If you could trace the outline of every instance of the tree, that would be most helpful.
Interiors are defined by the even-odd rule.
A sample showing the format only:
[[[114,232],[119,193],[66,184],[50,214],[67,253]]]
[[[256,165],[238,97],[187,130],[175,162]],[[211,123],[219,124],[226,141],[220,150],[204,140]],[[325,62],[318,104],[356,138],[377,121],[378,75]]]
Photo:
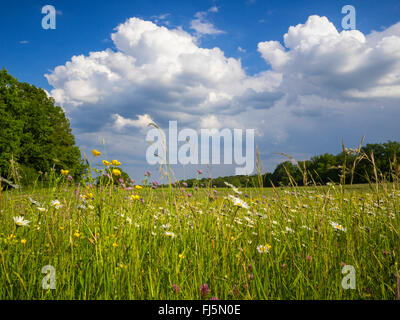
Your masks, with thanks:
[[[75,144],[75,139],[71,132],[69,121],[60,107],[54,105],[54,99],[46,95],[45,91],[27,83],[22,83],[10,76],[4,68],[0,73],[0,174],[4,176],[8,175],[10,168],[10,160],[13,159],[24,170],[48,172],[53,168],[59,172],[62,169],[66,169],[76,178],[82,174],[85,169],[79,148]]]

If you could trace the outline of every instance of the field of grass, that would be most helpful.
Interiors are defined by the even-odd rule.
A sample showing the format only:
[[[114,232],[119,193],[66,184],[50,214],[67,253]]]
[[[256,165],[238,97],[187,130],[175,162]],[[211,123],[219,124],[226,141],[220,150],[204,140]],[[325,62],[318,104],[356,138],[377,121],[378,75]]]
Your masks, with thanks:
[[[214,190],[210,188],[190,189],[181,186],[166,188],[137,187],[130,190],[111,184],[99,188],[93,187],[77,186],[63,178],[53,187],[24,190],[2,191],[0,201],[0,299],[394,299],[399,298],[400,192],[396,184],[356,186],[343,188],[339,185],[266,189],[254,188],[240,189],[230,188]],[[352,265],[356,272],[356,289],[342,288],[342,267]],[[49,265],[54,267],[55,289],[44,289],[41,282],[50,283],[41,269]]]

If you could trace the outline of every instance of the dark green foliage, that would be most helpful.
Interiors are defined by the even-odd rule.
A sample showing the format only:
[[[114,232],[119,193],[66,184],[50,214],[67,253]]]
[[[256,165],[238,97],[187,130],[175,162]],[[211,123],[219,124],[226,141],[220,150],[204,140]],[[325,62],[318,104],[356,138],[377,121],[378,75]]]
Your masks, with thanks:
[[[73,177],[79,177],[84,170],[80,150],[75,144],[74,136],[72,135],[69,122],[61,108],[54,105],[54,99],[48,97],[44,90],[29,84],[19,82],[3,69],[0,73],[0,175],[5,176],[10,176],[10,160],[13,159],[23,183],[28,183],[37,178],[39,172],[49,172],[52,167],[58,172],[62,169],[68,169]]]

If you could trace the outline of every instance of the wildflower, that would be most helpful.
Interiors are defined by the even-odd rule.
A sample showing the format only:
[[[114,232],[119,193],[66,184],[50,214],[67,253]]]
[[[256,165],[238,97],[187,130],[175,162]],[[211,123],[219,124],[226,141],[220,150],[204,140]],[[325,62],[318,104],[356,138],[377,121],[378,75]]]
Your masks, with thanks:
[[[227,182],[224,182],[224,184],[230,187],[231,189],[232,187],[233,192],[237,194],[241,194],[243,193],[239,191],[236,187],[231,184]]]
[[[144,187],[141,187],[143,186],[137,185],[136,184],[135,189],[140,190]]]
[[[83,198],[87,200],[92,199],[93,199],[94,196],[93,193],[88,193],[85,195],[83,195]]]
[[[71,181],[73,179],[71,175],[68,175],[67,178],[68,181]]]
[[[172,286],[174,291],[178,294],[179,294],[180,290],[180,289],[179,285],[175,284],[173,284],[173,286]]]
[[[208,284],[202,284],[200,289],[201,293],[201,296],[204,300],[207,297],[210,292],[210,290],[208,286]]]
[[[249,207],[246,202],[245,202],[239,198],[231,195],[229,195],[229,198],[232,200],[233,204],[239,207],[246,208],[244,209],[249,209]]]
[[[237,297],[239,296],[239,291],[235,283],[233,286],[233,290],[232,291],[234,296]]]
[[[40,203],[37,201],[29,197],[28,200],[33,204],[37,206],[40,206]]]
[[[339,224],[338,224],[335,222],[330,222],[331,226],[336,230],[340,230],[344,232],[346,232],[346,228],[345,228]]]
[[[21,241],[21,244],[24,244],[28,241],[25,239],[21,239],[20,243]]]
[[[140,200],[140,196],[138,195],[131,195],[132,200]]]
[[[186,256],[182,253],[177,256],[181,259],[184,259],[185,257]]]
[[[75,237],[79,238],[80,236],[79,230],[78,232],[77,230],[74,234]]]
[[[169,232],[167,231],[165,232],[166,236],[173,238],[175,237],[175,234],[173,232]]]
[[[17,227],[28,226],[30,221],[24,219],[24,217],[20,216],[16,216],[18,217],[13,217],[14,222]]]
[[[257,246],[257,251],[260,253],[268,253],[268,252],[271,247],[269,244],[264,244],[266,245],[261,245]]]
[[[61,208],[62,206],[62,205],[59,200],[53,200],[52,202],[51,200],[51,205],[57,209]]]
[[[116,166],[120,166],[121,164],[122,163],[117,160],[113,160],[111,161],[112,165]]]
[[[42,212],[47,212],[47,209],[43,207],[39,207],[37,208],[40,212],[44,213]]]
[[[105,166],[109,166],[112,164],[106,160],[104,160],[102,161]]]
[[[60,231],[61,230],[64,230],[66,228],[63,226],[59,226]]]
[[[65,176],[67,176],[69,174],[69,170],[65,170],[61,169],[61,174]]]
[[[114,242],[112,245],[114,249],[115,248],[118,247],[118,244]]]
[[[113,169],[112,172],[112,174],[116,176],[120,176],[121,175],[121,171],[118,169]]]
[[[99,150],[93,149],[92,152],[93,156],[97,157],[101,155],[101,152],[97,151]]]
[[[199,169],[197,170],[198,174],[201,174],[199,175],[203,174],[203,171]]]

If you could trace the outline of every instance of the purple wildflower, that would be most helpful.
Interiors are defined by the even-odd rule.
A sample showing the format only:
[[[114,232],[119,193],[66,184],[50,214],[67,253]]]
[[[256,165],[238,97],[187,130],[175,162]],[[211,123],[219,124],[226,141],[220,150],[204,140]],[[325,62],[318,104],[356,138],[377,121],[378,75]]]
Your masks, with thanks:
[[[210,288],[209,290],[208,284],[202,284],[200,289],[202,298],[205,299],[208,295],[210,292]]]

